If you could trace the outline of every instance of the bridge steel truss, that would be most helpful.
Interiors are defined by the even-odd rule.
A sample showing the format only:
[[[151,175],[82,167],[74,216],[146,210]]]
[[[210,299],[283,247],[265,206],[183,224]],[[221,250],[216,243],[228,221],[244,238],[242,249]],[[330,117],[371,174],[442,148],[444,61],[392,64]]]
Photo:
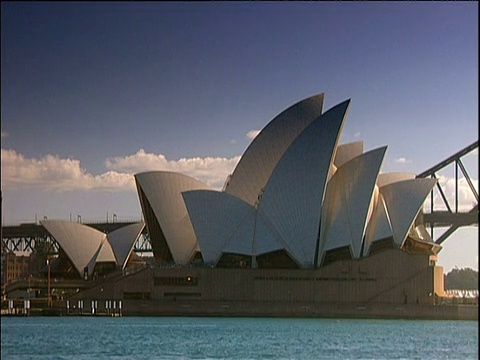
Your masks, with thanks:
[[[23,224],[19,226],[7,226],[2,228],[2,251],[29,252],[38,251],[42,248],[53,254],[58,252],[59,246],[55,239],[41,226],[33,223],[31,224]]]
[[[438,180],[437,173],[454,163],[454,192],[453,205],[448,199],[439,181],[430,194],[430,213],[423,213],[423,221],[426,226],[430,228],[430,233],[433,239],[434,233],[434,228],[439,227],[448,228],[444,233],[435,240],[436,244],[441,244],[460,227],[478,225],[478,191],[475,187],[471,178],[461,159],[476,149],[478,150],[478,140],[472,144],[429,169],[416,176],[418,178],[434,178]],[[476,202],[469,211],[459,211],[459,175],[461,171]],[[436,210],[434,200],[435,191],[437,191],[446,209],[447,210]]]
[[[59,246],[55,239],[47,232],[43,226],[35,223],[25,224],[17,226],[8,226],[2,227],[2,251],[29,252],[41,251],[41,249],[47,250],[50,255],[57,254],[59,250]],[[142,254],[152,252],[150,241],[146,227],[134,246],[134,252]],[[106,223],[104,224],[85,224],[105,232],[109,232],[132,223]]]

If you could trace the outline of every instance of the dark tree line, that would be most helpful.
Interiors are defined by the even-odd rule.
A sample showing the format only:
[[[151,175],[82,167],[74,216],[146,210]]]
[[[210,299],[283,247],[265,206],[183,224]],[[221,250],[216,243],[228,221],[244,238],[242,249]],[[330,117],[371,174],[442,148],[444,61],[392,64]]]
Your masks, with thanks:
[[[455,289],[462,290],[478,290],[478,272],[470,268],[461,268],[463,269],[454,268],[448,273],[444,277],[444,286],[445,290]]]

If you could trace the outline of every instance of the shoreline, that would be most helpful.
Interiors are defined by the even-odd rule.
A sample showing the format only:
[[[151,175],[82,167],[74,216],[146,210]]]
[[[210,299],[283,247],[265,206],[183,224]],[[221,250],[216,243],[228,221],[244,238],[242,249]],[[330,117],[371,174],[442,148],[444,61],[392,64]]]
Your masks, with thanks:
[[[230,302],[210,301],[194,302],[178,301],[174,302],[160,301],[130,301],[126,300],[123,308],[107,311],[98,311],[92,312],[91,308],[79,309],[52,308],[18,309],[13,312],[2,309],[2,317],[56,316],[116,317],[232,317],[301,318],[362,319],[374,319],[433,320],[461,320],[478,321],[478,305],[439,305],[435,306],[414,304],[371,304],[367,305],[363,304],[301,303],[287,304],[280,302],[275,303],[269,302],[262,303],[256,302]]]

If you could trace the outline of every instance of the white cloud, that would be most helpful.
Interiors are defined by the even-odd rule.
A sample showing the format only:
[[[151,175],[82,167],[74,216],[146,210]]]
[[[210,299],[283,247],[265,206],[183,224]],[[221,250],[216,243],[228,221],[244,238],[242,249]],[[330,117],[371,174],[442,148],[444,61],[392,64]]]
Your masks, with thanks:
[[[473,205],[477,203],[477,201],[467,181],[464,177],[458,178],[458,205],[459,211],[468,211],[472,209]],[[438,176],[438,183],[446,197],[449,205],[453,212],[455,210],[455,196],[456,182],[454,178],[443,176]],[[435,211],[448,210],[436,186],[434,189],[434,207]],[[478,179],[471,179],[473,186],[478,194],[478,188],[479,184]],[[427,197],[426,209],[429,209],[430,200]]]
[[[403,157],[400,157],[395,160],[396,163],[403,164],[408,164],[412,162],[412,160],[407,159]]]
[[[247,132],[246,137],[249,139],[253,140],[261,131],[262,130],[257,130],[253,129],[255,130],[251,130]]]
[[[215,157],[204,157],[182,158],[178,160],[168,160],[164,155],[160,154],[148,153],[141,149],[137,153],[124,157],[117,157],[106,159],[106,167],[111,170],[130,173],[132,174],[141,172],[159,170],[177,172],[193,177],[215,188],[220,189],[223,187],[226,178],[234,169],[241,156],[236,156],[231,158]]]
[[[360,138],[361,136],[361,132],[357,132],[353,134],[353,137],[356,138]]]
[[[27,158],[23,155],[13,150],[1,149],[2,188],[36,187],[59,192],[65,191],[82,190],[124,191],[136,190],[133,174],[146,171],[160,170],[178,172],[194,177],[217,189],[221,189],[227,176],[232,172],[239,160],[239,156],[230,158],[206,157],[183,158],[178,160],[169,160],[161,154],[146,153],[142,148],[135,154],[123,157],[108,158],[105,163],[108,171],[99,175],[92,174],[82,168],[79,160],[61,158],[57,155],[48,155],[38,159],[32,158]]]
[[[13,150],[1,149],[1,180],[3,189],[34,187],[59,192],[78,190],[117,191],[135,191],[135,186],[133,174],[141,172],[159,170],[177,172],[193,177],[219,190],[223,187],[225,180],[233,171],[241,156],[229,158],[219,157],[200,157],[184,158],[177,160],[170,160],[161,154],[148,153],[141,148],[134,154],[122,157],[115,157],[107,159],[105,163],[107,171],[99,175],[95,175],[82,168],[79,160],[61,158],[57,155],[49,155],[36,159],[27,157]],[[458,179],[459,211],[469,211],[476,200],[465,178]],[[453,206],[455,197],[455,179],[451,177],[439,176],[439,183],[449,202],[450,206]],[[434,195],[435,210],[445,209],[442,198],[436,189]],[[477,179],[471,179],[477,192],[479,184]]]
[[[2,149],[1,154],[2,188],[36,187],[60,192],[74,190],[135,190],[134,178],[129,174],[110,171],[100,175],[94,175],[89,173],[81,167],[79,160],[69,159],[63,159],[56,155],[47,155],[39,159],[29,159],[13,150],[8,150]]]

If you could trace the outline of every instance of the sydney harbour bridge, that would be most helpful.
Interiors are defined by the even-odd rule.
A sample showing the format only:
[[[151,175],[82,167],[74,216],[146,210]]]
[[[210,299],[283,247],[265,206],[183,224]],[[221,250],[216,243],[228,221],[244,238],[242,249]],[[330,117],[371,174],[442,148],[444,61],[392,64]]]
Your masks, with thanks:
[[[464,158],[474,151],[478,151],[478,141],[477,141],[461,150],[427,170],[417,175],[417,178],[440,178],[440,173],[446,169],[453,167],[454,173],[453,181],[448,182],[448,186],[453,186],[453,196],[447,196],[446,184],[439,181],[431,192],[430,197],[426,201],[427,207],[421,215],[421,220],[430,231],[431,238],[439,245],[449,238],[458,228],[469,226],[478,226],[478,192],[465,164]],[[2,251],[27,252],[33,252],[47,249],[50,254],[58,252],[59,246],[40,223],[35,222],[11,226],[2,226]],[[116,215],[111,221],[84,224],[104,232],[108,233],[124,226],[131,224],[137,221],[122,222],[116,221]],[[152,252],[151,245],[146,227],[134,247],[134,251],[140,255]],[[468,187],[462,186],[462,192],[469,191],[471,196],[474,200],[467,209],[460,204],[462,182],[466,182]],[[443,233],[437,230],[447,229]],[[81,223],[81,217],[76,220]]]

